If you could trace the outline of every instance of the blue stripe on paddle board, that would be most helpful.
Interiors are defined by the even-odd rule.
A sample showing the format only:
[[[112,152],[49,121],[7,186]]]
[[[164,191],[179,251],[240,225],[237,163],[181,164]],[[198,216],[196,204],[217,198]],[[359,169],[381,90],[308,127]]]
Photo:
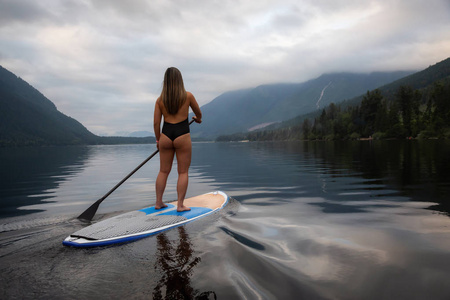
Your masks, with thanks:
[[[168,209],[172,208],[176,207],[175,206],[171,204],[167,204],[168,206],[168,207],[156,210],[154,206],[138,210],[139,211],[146,213],[146,215],[153,214],[151,213],[161,212]]]
[[[191,219],[207,213],[212,212],[212,209],[203,207],[191,207],[191,210],[189,211],[178,212],[175,210],[159,214],[158,215],[158,216],[165,215],[169,215],[180,216],[184,217],[188,219]]]
[[[153,235],[157,234],[163,231],[176,227],[180,225],[176,225],[174,226],[149,233],[143,234],[136,236],[120,237],[116,239],[109,240],[103,241],[104,240],[94,241],[88,244],[82,244],[75,242],[67,241],[63,241],[63,245],[67,246],[71,246],[79,248],[97,247],[102,246],[106,246],[134,241],[137,240]]]

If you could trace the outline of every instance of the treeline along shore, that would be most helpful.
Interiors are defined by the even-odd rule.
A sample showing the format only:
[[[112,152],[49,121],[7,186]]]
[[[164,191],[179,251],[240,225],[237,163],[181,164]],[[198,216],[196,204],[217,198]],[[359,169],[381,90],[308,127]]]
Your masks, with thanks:
[[[409,86],[401,86],[392,100],[384,96],[380,90],[368,91],[360,105],[351,106],[345,103],[338,105],[332,103],[321,111],[320,115],[313,117],[305,117],[301,123],[294,125],[271,130],[266,130],[222,136],[218,137],[216,141],[240,141],[244,140],[255,141],[282,140],[352,140],[364,138],[375,139],[422,138],[450,138],[450,82],[438,82],[429,90],[422,91],[416,90]]]

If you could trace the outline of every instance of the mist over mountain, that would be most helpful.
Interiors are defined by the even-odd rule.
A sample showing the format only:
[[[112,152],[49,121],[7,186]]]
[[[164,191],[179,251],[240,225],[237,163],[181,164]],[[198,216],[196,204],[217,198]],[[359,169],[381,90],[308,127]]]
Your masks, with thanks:
[[[209,103],[201,107],[204,116],[202,125],[192,129],[193,137],[212,139],[220,135],[249,131],[262,128],[271,124],[284,121],[306,113],[320,109],[333,102],[338,102],[356,97],[370,90],[404,77],[413,73],[413,71],[399,71],[397,72],[376,72],[368,74],[348,73],[341,73],[325,74],[317,78],[301,83],[287,83],[264,85],[253,88],[227,92],[219,96]]]

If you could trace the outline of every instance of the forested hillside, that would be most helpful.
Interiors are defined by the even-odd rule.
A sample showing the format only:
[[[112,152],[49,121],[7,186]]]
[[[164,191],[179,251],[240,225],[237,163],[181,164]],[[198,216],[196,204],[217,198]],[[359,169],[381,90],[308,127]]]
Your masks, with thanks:
[[[341,139],[373,138],[377,139],[388,138],[429,138],[433,137],[442,138],[450,138],[450,58],[424,70],[374,90],[366,92],[363,96],[336,104],[332,103],[325,108],[315,113],[301,116],[281,124],[279,128],[249,133],[241,133],[219,137],[218,141],[243,140],[286,140],[305,139],[309,140],[324,139],[330,140]]]

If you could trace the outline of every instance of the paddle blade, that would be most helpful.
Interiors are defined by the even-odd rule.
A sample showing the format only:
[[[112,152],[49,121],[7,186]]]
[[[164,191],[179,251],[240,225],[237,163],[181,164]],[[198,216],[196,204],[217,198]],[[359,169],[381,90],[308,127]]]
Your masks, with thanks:
[[[87,221],[91,221],[96,213],[100,204],[103,200],[104,199],[99,199],[86,210],[79,216],[77,218],[81,220]]]

